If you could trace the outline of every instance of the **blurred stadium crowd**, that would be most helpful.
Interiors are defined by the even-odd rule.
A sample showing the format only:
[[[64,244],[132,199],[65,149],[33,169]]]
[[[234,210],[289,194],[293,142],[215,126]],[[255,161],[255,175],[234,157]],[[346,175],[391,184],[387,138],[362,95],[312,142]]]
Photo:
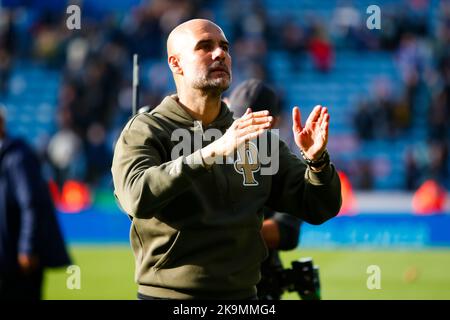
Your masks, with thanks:
[[[209,18],[222,26],[231,44],[233,63],[233,86],[248,78],[264,79],[279,91],[286,116],[281,133],[285,139],[290,140],[290,109],[298,104],[306,115],[315,104],[328,105],[331,115],[330,148],[337,167],[347,174],[354,188],[368,190],[416,190],[426,179],[433,179],[446,189],[450,188],[449,168],[450,106],[450,2],[428,0],[376,1],[381,8],[381,30],[368,30],[366,8],[374,1],[283,1],[267,0],[213,1],[195,0],[111,1],[101,4],[86,0],[81,3],[81,30],[69,30],[66,26],[66,3],[54,1],[10,1],[2,1],[0,12],[0,103],[6,106],[10,131],[24,136],[33,143],[47,164],[47,174],[60,186],[69,179],[84,181],[92,187],[111,187],[110,167],[114,141],[131,114],[132,54],[138,52],[141,62],[141,105],[156,106],[165,95],[175,90],[165,59],[165,40],[172,28],[181,22],[196,17]]]

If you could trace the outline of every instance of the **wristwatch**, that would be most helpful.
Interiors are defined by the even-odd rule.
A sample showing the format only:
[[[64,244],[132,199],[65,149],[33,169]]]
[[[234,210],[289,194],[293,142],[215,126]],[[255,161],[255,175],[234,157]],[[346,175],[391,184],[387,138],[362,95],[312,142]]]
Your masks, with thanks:
[[[320,155],[319,159],[315,160],[308,159],[303,151],[304,150],[300,150],[302,156],[306,163],[309,167],[319,168],[323,167],[330,162],[330,158],[327,149],[325,149],[321,156]]]

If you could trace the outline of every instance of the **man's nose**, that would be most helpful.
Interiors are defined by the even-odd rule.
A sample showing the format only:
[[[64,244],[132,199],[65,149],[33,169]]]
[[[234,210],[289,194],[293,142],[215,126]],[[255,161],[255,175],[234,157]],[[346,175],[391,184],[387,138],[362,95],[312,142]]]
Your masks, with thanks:
[[[215,60],[224,60],[226,55],[226,51],[222,48],[219,45],[218,48],[217,46],[213,52],[212,59]]]

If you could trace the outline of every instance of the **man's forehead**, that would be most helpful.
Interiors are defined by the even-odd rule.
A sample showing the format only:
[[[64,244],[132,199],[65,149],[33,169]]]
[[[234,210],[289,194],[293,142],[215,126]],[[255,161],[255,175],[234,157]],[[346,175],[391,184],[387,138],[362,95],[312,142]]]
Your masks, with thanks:
[[[214,25],[210,24],[211,25],[206,25],[198,27],[199,28],[194,28],[188,31],[190,35],[196,42],[204,40],[212,40],[227,41],[226,37],[222,30]]]
[[[224,42],[228,43],[227,39],[222,35],[213,34],[209,33],[204,33],[200,35],[199,35],[196,37],[194,37],[195,42],[198,43],[202,41],[215,41]]]
[[[194,46],[200,41],[206,40],[221,41],[228,42],[222,29],[211,21],[202,19],[195,19],[184,23],[175,28],[171,33],[168,38],[167,44],[168,54],[177,53],[181,50],[187,46]]]

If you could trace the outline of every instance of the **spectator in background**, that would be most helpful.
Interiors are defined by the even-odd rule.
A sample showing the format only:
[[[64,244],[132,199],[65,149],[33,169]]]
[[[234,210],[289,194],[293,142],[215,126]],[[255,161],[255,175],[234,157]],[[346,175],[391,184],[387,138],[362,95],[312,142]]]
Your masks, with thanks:
[[[83,170],[80,170],[84,163],[84,157],[81,149],[82,145],[82,142],[76,134],[69,128],[61,128],[50,140],[47,152],[50,163],[53,168],[56,185],[61,189],[66,181],[70,179],[84,178],[83,174]]]
[[[294,71],[299,71],[301,66],[301,62],[303,59],[302,55],[306,51],[307,43],[307,39],[304,31],[292,18],[288,17],[284,20],[285,22],[281,28],[281,38],[282,36],[281,44],[282,48],[287,51],[292,66]]]
[[[314,64],[318,71],[326,73],[330,71],[333,65],[334,59],[334,52],[333,47],[331,43],[328,39],[328,37],[326,33],[325,26],[318,23],[313,26],[313,35],[309,43],[309,51],[312,56]]]
[[[91,186],[95,187],[99,185],[102,181],[101,180],[106,174],[111,166],[112,152],[106,145],[106,133],[104,127],[98,123],[94,123],[94,124],[90,126],[87,135],[87,143],[85,148],[86,160],[88,165],[87,168],[87,173],[86,180]]]
[[[365,17],[360,15],[364,12],[357,9],[350,3],[344,3],[341,5],[337,5],[333,13],[329,26],[334,42],[335,46],[340,49],[371,50],[376,50],[379,46],[379,35],[376,30],[369,30],[366,25]]]
[[[234,14],[231,18],[234,22],[232,29],[233,54],[235,58],[233,62],[236,70],[234,75],[235,79],[239,82],[249,78],[268,79],[269,75],[267,68],[267,52],[269,48],[270,35],[271,35],[266,12],[264,7],[259,0],[249,2],[243,1],[229,4],[229,9],[234,10]],[[248,12],[243,10],[243,8],[248,9]]]
[[[438,85],[431,87],[432,95],[431,102],[429,107],[428,118],[429,138],[432,140],[445,141],[448,137],[450,126],[449,121],[450,117],[450,44],[450,28],[445,35],[449,38],[442,42],[447,43],[447,49],[436,50],[435,54],[437,55],[438,63],[438,70],[437,74],[438,80]]]
[[[374,86],[375,96],[373,100],[369,102],[370,106],[369,107],[374,114],[374,120],[376,120],[376,130],[374,130],[375,138],[388,139],[394,138],[396,131],[394,120],[394,110],[396,102],[393,95],[392,88],[392,84],[389,79],[384,77],[380,77],[374,82]]]
[[[61,28],[61,20],[60,16],[52,12],[49,11],[43,12],[41,17],[34,26],[31,31],[34,37],[33,48],[33,52],[34,58],[43,62],[49,67],[60,67],[63,63],[62,46],[64,33],[59,29],[68,30],[65,28]]]
[[[257,290],[259,299],[269,299],[268,294],[273,292],[273,288],[270,287],[274,280],[270,277],[276,269],[283,267],[277,250],[291,250],[296,248],[299,240],[300,228],[302,221],[294,216],[284,213],[275,212],[265,207],[262,211],[265,219],[262,226],[261,233],[266,244],[269,250],[269,254],[267,258],[261,265],[261,273],[262,277],[260,282],[257,286]],[[229,107],[236,119],[244,115],[247,107],[251,107],[254,112],[268,110],[275,119],[271,128],[276,128],[280,120],[280,106],[278,98],[274,90],[259,80],[253,79],[242,82],[232,92],[228,100]],[[269,296],[273,300],[279,300],[281,297],[281,292],[279,296]]]
[[[403,79],[404,83],[407,83],[420,75],[426,67],[427,67],[430,53],[428,48],[426,44],[418,38],[415,34],[411,33],[404,33],[400,40],[400,44],[396,54],[397,62],[399,68]]]
[[[368,101],[364,100],[359,103],[356,113],[354,115],[353,122],[357,132],[358,138],[364,141],[371,140],[374,138],[374,125],[376,120],[374,117],[374,113],[370,106]]]
[[[446,139],[449,128],[450,109],[448,108],[449,104],[449,98],[450,88],[448,87],[438,93],[430,107],[428,117],[429,133],[429,137],[433,140],[441,141]]]
[[[400,36],[400,26],[399,24],[395,6],[387,6],[391,10],[384,10],[383,15],[381,28],[382,32],[379,33],[380,48],[384,50],[390,50],[388,51],[394,50],[398,47]]]
[[[15,51],[14,49],[15,45],[15,35],[13,21],[13,14],[12,12],[0,10],[0,97],[7,93],[7,87],[9,79],[13,56]]]
[[[353,124],[356,130],[359,139],[363,141],[370,141],[376,138],[381,139],[392,139],[405,132],[411,126],[412,118],[412,105],[416,92],[416,88],[412,81],[409,86],[404,88],[404,92],[400,100],[395,99],[392,90],[392,84],[387,78],[380,78],[375,81],[373,86],[375,91],[375,95],[373,99],[362,99],[357,106],[357,109],[353,116]]]
[[[414,154],[414,151],[411,147],[406,153],[405,165],[406,167],[406,179],[405,186],[407,191],[413,191],[417,189],[419,185],[420,179],[420,175],[421,171],[419,167],[419,165]]]
[[[65,182],[69,179],[85,179],[86,163],[83,147],[84,147],[84,142],[81,135],[82,131],[78,128],[81,124],[77,123],[73,111],[78,108],[82,109],[80,93],[80,86],[74,81],[66,81],[61,87],[59,94],[59,105],[57,117],[58,125],[58,130],[50,139],[47,148],[47,157],[52,169],[54,179],[58,187],[62,188]]]
[[[235,62],[237,73],[237,78],[245,79],[252,78],[256,78],[266,80],[268,80],[267,60],[267,44],[264,39],[259,37],[251,38],[242,37],[235,42],[235,47],[233,51],[236,56]]]
[[[4,96],[7,92],[8,87],[8,83],[10,75],[11,63],[11,57],[8,53],[7,51],[0,47],[0,97]]]
[[[334,37],[345,47],[354,47],[355,38],[354,38],[356,30],[362,25],[362,21],[360,11],[353,6],[345,3],[346,4],[339,5],[334,9],[332,17],[330,22],[331,26],[331,31]]]
[[[443,184],[447,181],[448,177],[448,161],[449,155],[447,142],[443,141],[434,141],[429,144],[429,153],[430,157],[429,170],[429,177],[437,181],[438,183]]]
[[[417,111],[416,103],[420,87],[424,83],[419,80],[419,76],[417,73],[413,73],[406,79],[402,94],[398,102],[394,111],[394,120],[397,126],[401,131],[405,131],[411,128],[413,117],[414,112]]]
[[[161,17],[166,7],[162,1],[151,1],[153,2],[146,7],[140,7],[133,11],[133,15],[128,24],[125,31],[130,39],[133,52],[136,52],[142,59],[151,58],[160,58],[160,53],[162,48],[163,32],[159,17]],[[148,39],[152,39],[152,41],[147,41]]]
[[[261,0],[257,0],[249,1],[245,0],[243,1],[233,1],[228,4],[228,8],[232,11],[229,15],[229,19],[232,20],[232,31],[231,40],[235,42],[240,39],[247,38],[263,38],[269,41],[273,40],[271,37],[270,27],[268,17],[264,5]]]
[[[372,167],[372,164],[370,160],[360,160],[358,164],[359,168],[357,176],[357,180],[356,187],[361,190],[372,190],[374,187],[374,175]]]
[[[5,111],[2,107],[0,111],[0,186],[0,254],[0,300],[10,299],[15,300],[37,300],[41,298],[41,291],[43,279],[43,272],[46,267],[58,267],[68,265],[70,261],[58,223],[48,187],[41,174],[40,164],[35,154],[25,142],[8,136],[5,129]]]

